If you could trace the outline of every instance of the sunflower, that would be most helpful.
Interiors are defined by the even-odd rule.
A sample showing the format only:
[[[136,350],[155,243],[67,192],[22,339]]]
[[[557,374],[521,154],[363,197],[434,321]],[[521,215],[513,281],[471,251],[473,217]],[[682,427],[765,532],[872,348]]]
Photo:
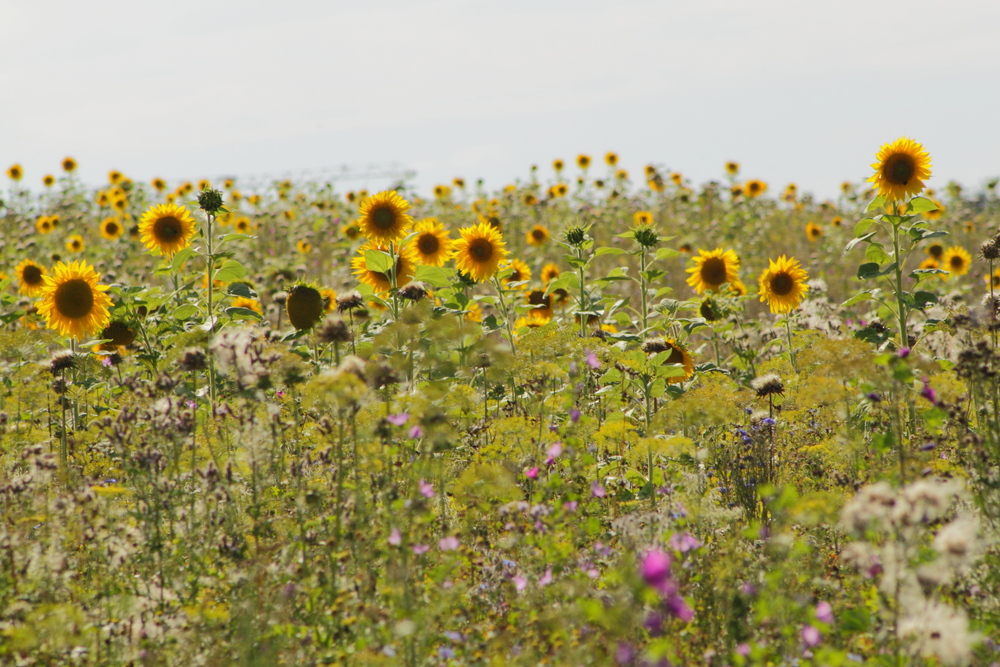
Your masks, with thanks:
[[[455,241],[450,238],[449,231],[434,217],[418,221],[414,226],[414,231],[418,233],[413,237],[408,246],[415,260],[420,264],[439,267],[444,265],[451,256]]]
[[[23,170],[20,164],[14,164],[7,170],[7,174],[10,179],[15,181],[19,181],[23,176]]]
[[[551,312],[547,313],[538,309],[527,312],[516,320],[514,326],[515,331],[524,327],[531,328],[536,328],[549,323],[552,319]]]
[[[43,177],[42,182],[45,187],[51,187],[55,182],[55,178],[52,174],[48,174]]]
[[[756,198],[763,194],[767,188],[767,184],[759,179],[752,179],[744,183],[743,192],[747,197]]]
[[[101,236],[108,240],[114,240],[120,237],[124,230],[124,229],[118,217],[108,217],[101,222],[100,229]]]
[[[519,259],[512,259],[505,268],[509,267],[514,270],[509,276],[503,279],[504,285],[509,285],[509,283],[520,282],[525,284],[518,285],[515,289],[526,289],[526,281],[531,280],[531,269],[526,263]]]
[[[493,276],[497,271],[501,263],[506,260],[507,253],[501,233],[490,225],[481,222],[475,226],[458,230],[461,238],[456,242],[455,252],[457,269],[471,276],[473,280],[480,282]]]
[[[409,207],[409,203],[394,191],[384,191],[364,200],[359,207],[359,216],[358,223],[364,235],[371,243],[387,245],[403,238],[414,221],[406,212]]]
[[[465,183],[464,179],[460,177],[453,178],[453,186],[457,188],[462,189],[465,187]]]
[[[946,210],[942,202],[936,199],[931,201],[938,207],[932,211],[927,211],[923,213],[923,216],[929,220],[937,220],[941,218],[944,214]]]
[[[638,211],[634,213],[634,221],[636,226],[648,226],[653,224],[653,214],[649,211]]]
[[[654,172],[654,173],[647,181],[648,186],[651,190],[656,192],[661,193],[665,190],[665,185],[662,176],[659,174]]]
[[[205,179],[198,180],[197,188],[200,192],[207,189],[211,189],[211,184],[209,180]]]
[[[725,170],[728,175],[734,176],[738,174],[740,166],[738,162],[730,161],[725,163]]]
[[[843,218],[840,216],[835,216],[831,219],[830,224],[835,227],[841,227],[843,224]]]
[[[465,306],[465,319],[468,321],[478,323],[482,321],[482,309],[478,302],[471,299]]]
[[[238,307],[251,310],[263,316],[263,311],[259,300],[245,297],[234,297],[231,303],[231,307]]]
[[[451,188],[446,185],[436,185],[433,190],[434,196],[438,199],[446,199],[450,196],[451,192]]]
[[[529,245],[540,246],[548,242],[550,235],[547,228],[539,224],[535,224],[526,234],[526,240]]]
[[[110,322],[110,307],[112,302],[105,292],[109,287],[98,283],[100,277],[86,261],[77,261],[68,264],[60,262],[54,267],[51,275],[44,276],[43,298],[38,305],[38,313],[45,319],[47,327],[58,331],[61,335],[81,339],[102,329]]]
[[[941,268],[949,272],[941,276],[946,279],[952,275],[959,276],[968,273],[971,267],[971,263],[972,259],[970,253],[960,246],[953,246],[944,252],[941,261]]]
[[[119,320],[113,320],[98,334],[98,338],[109,342],[102,343],[94,347],[94,351],[117,352],[122,353],[130,345],[135,341],[137,336],[135,330],[130,327],[127,322]]]
[[[943,256],[945,250],[943,244],[940,242],[934,241],[929,244],[925,250],[927,254],[935,259],[940,261]]]
[[[289,292],[285,304],[289,321],[296,330],[307,330],[313,328],[319,321],[325,309],[325,302],[319,290],[312,285],[304,284],[295,284]]]
[[[676,185],[681,185],[683,181],[683,177],[681,173],[677,172],[671,172],[670,177],[671,181]]]
[[[187,208],[173,204],[153,205],[141,218],[139,225],[142,243],[151,251],[156,251],[165,256],[172,256],[182,249],[188,246],[195,232],[195,222]]]
[[[1000,269],[995,269],[992,274],[984,276],[984,280],[987,287],[996,290],[1000,290]]]
[[[525,298],[526,303],[535,307],[528,313],[541,313],[545,315],[547,319],[551,319],[552,315],[553,295],[545,295],[545,290],[536,288],[531,290],[526,293]]]
[[[124,175],[120,172],[116,170],[113,170],[108,173],[108,179],[111,184],[118,184],[124,179]]]
[[[29,296],[36,296],[40,294],[44,285],[44,279],[47,273],[44,267],[30,260],[25,259],[15,267],[15,275],[20,284],[20,293]]]
[[[40,216],[36,221],[36,229],[41,234],[47,234],[53,231],[54,225],[51,217],[47,216]]]
[[[356,240],[361,234],[361,230],[360,225],[356,222],[341,226],[340,232],[350,240]]]
[[[82,236],[75,234],[68,237],[66,241],[65,246],[68,252],[77,253],[82,252],[86,246]]]
[[[933,257],[928,257],[922,261],[918,268],[921,269],[940,269],[941,265],[939,261]]]
[[[609,166],[614,167],[617,163],[619,158],[617,154],[613,152],[607,152],[604,157],[605,163]]]
[[[246,217],[240,217],[235,219],[233,225],[235,229],[238,233],[246,234],[252,231],[252,226],[249,219]]]
[[[743,186],[738,184],[734,184],[730,189],[730,195],[732,200],[736,200],[743,195]]]
[[[62,167],[65,172],[70,173],[74,171],[77,167],[77,162],[71,157],[66,157],[62,162]]]
[[[312,248],[311,244],[305,240],[299,240],[296,244],[296,248],[298,252],[304,255],[309,253]]]
[[[666,351],[670,353],[663,362],[664,365],[680,365],[684,372],[684,376],[674,376],[666,379],[667,384],[680,383],[692,377],[694,373],[694,366],[692,358],[687,350],[673,339],[669,338],[654,338],[643,342],[642,350],[652,356]]]
[[[358,255],[351,260],[351,266],[359,281],[370,286],[378,293],[388,292],[392,287],[391,276],[387,273],[371,271],[366,264],[365,252],[371,250],[388,251],[388,247],[365,243],[358,248]],[[410,250],[404,247],[397,257],[395,270],[397,287],[401,287],[411,281],[415,273],[416,262]]]
[[[555,159],[552,164],[553,168],[557,173],[562,171],[565,165],[563,160],[559,159]]]
[[[581,154],[576,157],[577,165],[582,169],[586,169],[590,166],[591,162],[591,158],[589,155]]]
[[[523,195],[522,202],[527,206],[533,206],[538,205],[539,201],[536,195],[530,192]]]
[[[557,265],[553,263],[548,263],[541,270],[540,277],[544,285],[546,285],[553,280],[559,277],[560,273],[560,270]]]
[[[324,313],[329,314],[335,312],[337,307],[337,294],[332,288],[322,288],[320,293],[324,300]]]
[[[799,306],[809,288],[805,282],[808,276],[797,260],[788,258],[783,254],[777,261],[769,260],[769,268],[762,272],[759,279],[760,302],[767,302],[772,313],[787,313]]]
[[[890,200],[897,201],[919,193],[924,189],[924,181],[930,177],[930,157],[921,144],[902,136],[893,143],[883,145],[876,156],[877,162],[871,165],[877,172],[867,181],[874,184],[880,194]]]
[[[822,228],[814,223],[811,222],[806,224],[805,231],[806,231],[806,235],[809,240],[814,242],[819,240],[823,234]]]
[[[738,272],[740,261],[734,250],[716,249],[712,251],[698,250],[698,256],[693,258],[694,266],[686,271],[692,275],[687,278],[687,283],[691,286],[700,294],[707,290],[717,290],[724,284],[738,281]]]

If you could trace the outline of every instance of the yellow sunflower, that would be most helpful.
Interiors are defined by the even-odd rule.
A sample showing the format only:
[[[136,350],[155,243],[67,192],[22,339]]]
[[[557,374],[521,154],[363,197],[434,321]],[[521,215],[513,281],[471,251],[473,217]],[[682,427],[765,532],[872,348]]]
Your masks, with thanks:
[[[342,234],[352,241],[358,238],[361,234],[361,230],[360,225],[356,222],[345,225],[340,228]]]
[[[451,256],[455,241],[450,238],[449,231],[435,218],[427,218],[416,223],[413,230],[418,233],[409,241],[409,247],[415,260],[420,264],[439,267],[444,265]]]
[[[45,187],[51,187],[55,182],[55,178],[52,174],[48,174],[43,177],[42,182]]]
[[[1000,290],[1000,269],[995,269],[992,274],[984,276],[985,283],[988,288],[992,287],[993,291]]]
[[[529,245],[536,246],[541,246],[548,242],[550,236],[548,230],[545,226],[536,223],[526,234],[526,240]]]
[[[182,249],[188,246],[195,233],[195,222],[187,208],[173,204],[162,204],[152,206],[140,219],[139,228],[142,243],[151,251],[156,251],[165,256],[172,256]]]
[[[465,183],[464,179],[460,177],[457,177],[453,179],[453,183],[454,187],[461,189],[465,187]]]
[[[394,191],[384,191],[364,200],[359,207],[359,216],[358,223],[364,235],[371,243],[387,245],[403,238],[414,221],[406,212],[409,207],[409,203]]]
[[[531,328],[536,328],[549,323],[552,319],[551,314],[536,309],[527,312],[516,320],[514,326],[515,331],[524,327]]]
[[[68,252],[78,253],[83,251],[85,248],[85,242],[81,235],[75,234],[68,237],[66,241],[65,246]]]
[[[358,255],[351,260],[351,266],[359,281],[370,286],[378,293],[384,293],[390,291],[392,287],[391,276],[387,273],[372,271],[366,266],[365,252],[371,250],[388,251],[388,247],[366,243],[358,247]],[[395,267],[397,287],[401,287],[411,281],[415,273],[416,262],[410,250],[405,248],[398,254]]]
[[[808,290],[806,282],[808,275],[797,260],[788,258],[784,254],[776,260],[769,260],[769,268],[762,272],[759,279],[759,286],[760,302],[767,302],[772,313],[787,313],[799,306]]]
[[[937,206],[937,209],[933,211],[927,211],[923,213],[923,216],[930,220],[937,220],[941,218],[946,211],[946,209],[942,202],[936,199],[931,201]]]
[[[333,313],[337,307],[337,294],[332,288],[322,288],[320,293],[324,300],[324,313],[327,314]]]
[[[767,184],[759,179],[750,179],[744,185],[743,190],[743,194],[751,198],[756,198],[762,195],[767,190]]]
[[[70,173],[74,171],[77,167],[77,162],[71,157],[66,157],[62,162],[62,167],[65,172]]]
[[[135,341],[137,336],[135,330],[131,328],[127,322],[119,320],[115,320],[106,325],[97,337],[109,341],[95,346],[92,351],[117,352],[124,353],[127,347]]]
[[[501,263],[506,260],[507,254],[501,232],[490,225],[481,222],[475,226],[459,230],[460,237],[455,246],[456,268],[470,276],[473,280],[480,282],[486,280],[495,275]]]
[[[843,218],[840,216],[835,216],[830,220],[831,225],[840,228],[843,224]]]
[[[250,220],[246,216],[242,217],[239,217],[234,220],[233,225],[235,229],[238,233],[246,234],[252,231],[252,226]]]
[[[552,165],[554,170],[557,172],[561,172],[565,165],[563,160],[559,159],[554,160]]]
[[[19,181],[23,176],[23,170],[20,164],[14,164],[7,170],[7,174],[10,179],[15,181]]]
[[[690,275],[686,282],[700,294],[707,290],[717,290],[724,284],[739,281],[738,272],[740,261],[734,250],[717,249],[710,251],[698,250],[699,255],[693,258],[694,266],[686,270]]]
[[[54,225],[50,216],[40,216],[36,221],[36,229],[41,234],[47,234],[53,231]]]
[[[666,379],[667,384],[681,383],[693,376],[694,372],[694,366],[692,358],[687,350],[672,338],[653,338],[644,342],[641,349],[651,356],[665,351],[670,353],[663,362],[664,365],[680,365],[685,373],[681,376],[674,376]]]
[[[582,169],[588,169],[591,163],[591,158],[589,155],[581,154],[576,158],[578,166]]]
[[[937,241],[932,241],[925,250],[927,254],[935,259],[940,261],[943,256],[945,250],[943,244]]]
[[[604,157],[605,163],[609,166],[614,167],[617,163],[619,158],[617,154],[613,152],[607,152]]]
[[[928,257],[922,261],[918,268],[921,269],[940,269],[941,266],[939,261],[933,257]]]
[[[560,270],[557,265],[553,263],[548,263],[541,269],[540,278],[545,285],[559,277],[560,273]]]
[[[545,290],[536,288],[527,292],[525,296],[525,300],[527,304],[534,306],[533,310],[527,312],[532,313],[540,313],[545,315],[547,319],[551,319],[553,310],[553,294],[545,295]]]
[[[536,195],[530,192],[523,195],[522,202],[527,206],[533,206],[538,205],[539,201]]]
[[[45,276],[42,298],[37,307],[38,313],[45,319],[47,327],[58,331],[60,335],[82,339],[104,328],[110,321],[111,300],[105,292],[109,286],[99,284],[99,275],[85,260],[69,263],[59,262],[53,269],[52,274]]]
[[[734,176],[738,174],[740,166],[738,162],[730,161],[725,164],[725,170],[728,175]]]
[[[231,303],[231,307],[237,307],[249,309],[261,315],[263,315],[262,307],[259,300],[245,297],[234,297]]]
[[[822,237],[823,233],[822,228],[814,223],[810,222],[811,223],[807,223],[805,229],[807,238],[813,242],[818,241]]]
[[[880,195],[885,195],[889,200],[898,201],[919,193],[925,188],[924,181],[931,176],[931,166],[930,157],[922,145],[906,137],[901,137],[892,143],[883,145],[876,156],[877,162],[871,165],[877,172],[867,181],[874,184]]]
[[[653,224],[653,214],[649,211],[638,211],[634,213],[634,220],[636,226],[649,226]]]
[[[108,240],[114,240],[118,238],[123,234],[124,228],[118,217],[108,217],[101,222],[100,229],[101,236]]]
[[[112,184],[118,184],[124,180],[124,175],[120,172],[116,170],[111,170],[108,175],[109,182]]]
[[[309,253],[312,248],[311,244],[305,240],[299,240],[296,244],[296,248],[299,253],[304,255]]]
[[[19,289],[20,293],[29,296],[36,296],[41,294],[44,284],[44,279],[47,272],[45,267],[25,258],[15,269],[15,275],[20,285]]]
[[[503,279],[504,285],[510,284],[508,283],[529,281],[531,278],[531,269],[526,263],[519,259],[512,259],[507,266],[513,268],[513,273],[507,277]],[[516,286],[516,289],[526,289],[526,283]]]
[[[471,299],[466,305],[465,319],[468,321],[478,323],[482,321],[482,309],[478,302]]]
[[[941,269],[948,271],[948,274],[942,274],[942,278],[947,278],[953,275],[958,276],[968,273],[971,267],[972,257],[965,249],[960,246],[953,246],[944,252],[941,261]]]
[[[681,173],[677,172],[671,172],[670,177],[671,181],[676,185],[681,185],[683,181],[683,177]]]

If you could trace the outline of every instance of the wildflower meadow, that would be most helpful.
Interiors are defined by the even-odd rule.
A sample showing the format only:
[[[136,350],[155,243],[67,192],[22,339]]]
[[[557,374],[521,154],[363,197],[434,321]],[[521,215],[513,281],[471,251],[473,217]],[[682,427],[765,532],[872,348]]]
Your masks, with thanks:
[[[495,192],[459,177],[423,193],[403,182],[372,192],[309,181],[135,181],[115,170],[98,189],[84,184],[70,156],[45,175],[10,166],[0,194],[0,504],[0,665],[592,665],[645,666],[846,665],[1000,665],[1000,321],[1000,206],[995,179],[974,192],[952,182],[939,192],[927,189],[932,155],[919,142],[903,137],[857,158],[872,179],[840,184],[837,199],[823,201],[725,162],[714,181],[698,184],[660,163],[629,173],[615,153],[555,160]]]

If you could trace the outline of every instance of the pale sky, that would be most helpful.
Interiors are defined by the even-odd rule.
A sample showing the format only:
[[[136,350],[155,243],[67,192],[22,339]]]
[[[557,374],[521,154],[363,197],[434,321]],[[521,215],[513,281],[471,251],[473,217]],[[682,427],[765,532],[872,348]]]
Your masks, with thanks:
[[[458,176],[496,188],[528,175],[533,162],[548,176],[552,159],[591,154],[603,174],[602,154],[613,149],[636,176],[649,161],[681,172],[696,184],[721,177],[724,161],[738,160],[745,178],[761,178],[777,189],[792,181],[820,196],[834,196],[841,181],[867,179],[878,146],[905,134],[924,144],[932,156],[935,187],[954,179],[973,189],[1000,173],[1000,3],[995,0],[819,0],[571,1],[553,0],[462,1],[190,0],[0,0],[0,169],[19,162],[33,187],[67,155],[77,158],[84,181],[102,183],[108,170],[117,168],[136,180],[299,173],[308,170],[395,162],[418,173],[415,184],[424,191]],[[381,185],[355,181],[337,189]]]

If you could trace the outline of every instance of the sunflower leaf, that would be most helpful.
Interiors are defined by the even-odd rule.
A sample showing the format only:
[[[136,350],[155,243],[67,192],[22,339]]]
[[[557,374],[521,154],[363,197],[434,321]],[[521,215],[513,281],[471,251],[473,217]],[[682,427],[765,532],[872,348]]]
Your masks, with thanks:
[[[387,274],[393,267],[393,261],[391,256],[387,252],[376,250],[366,250],[364,254],[366,269],[371,272]]]
[[[854,248],[858,244],[862,242],[866,242],[870,239],[876,235],[877,231],[873,231],[865,234],[850,241],[845,248],[845,254]]]
[[[227,315],[235,319],[242,319],[261,320],[262,316],[252,309],[241,307],[228,307],[225,311]]]
[[[197,314],[199,311],[198,307],[192,304],[183,304],[174,310],[172,314],[172,318],[178,320],[186,320]]]
[[[879,195],[872,200],[868,205],[865,210],[868,212],[879,210],[884,208],[887,198],[883,195]]]
[[[186,261],[196,253],[191,246],[187,246],[176,253],[171,260],[171,270],[174,272],[178,272]]]
[[[234,283],[228,287],[227,292],[230,296],[241,297],[251,299],[256,299],[259,295],[245,283]]]
[[[858,222],[855,226],[854,231],[854,235],[857,237],[863,235],[876,221],[872,218],[864,218]]]
[[[859,293],[850,298],[841,304],[841,307],[846,307],[875,298],[881,293],[881,288],[875,288],[870,290],[866,290]]]
[[[930,200],[922,197],[915,197],[910,200],[907,212],[909,214],[917,214],[939,210],[939,206]]]
[[[415,279],[426,283],[437,288],[447,287],[451,284],[454,274],[454,270],[446,268],[420,265],[416,268]]]
[[[662,247],[657,250],[655,257],[656,260],[661,260],[668,259],[680,256],[681,254],[679,251],[672,248],[666,247]]]
[[[608,247],[601,247],[596,250],[593,257],[599,257],[605,255],[618,255],[623,254],[627,252],[626,250],[620,248]]]
[[[881,244],[873,242],[869,244],[865,251],[865,255],[868,260],[877,264],[881,264],[885,262],[889,261],[890,257]]]
[[[867,280],[892,273],[896,268],[896,263],[894,262],[890,264],[883,269],[876,262],[868,262],[859,266],[857,274],[857,277],[862,280]]]
[[[246,275],[246,269],[236,260],[229,259],[224,262],[220,268],[215,271],[213,279],[224,282],[230,282],[244,278]]]

